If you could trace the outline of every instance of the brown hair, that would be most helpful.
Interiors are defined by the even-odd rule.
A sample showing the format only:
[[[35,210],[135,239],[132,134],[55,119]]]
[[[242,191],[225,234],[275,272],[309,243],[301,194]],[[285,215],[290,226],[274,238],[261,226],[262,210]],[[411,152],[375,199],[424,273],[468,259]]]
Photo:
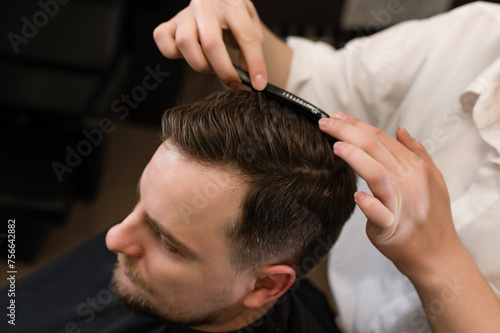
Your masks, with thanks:
[[[276,263],[286,264],[294,268],[300,278],[304,275],[327,254],[354,208],[355,177],[352,169],[332,152],[334,139],[320,131],[317,124],[261,93],[228,90],[213,94],[198,102],[169,109],[163,115],[163,140],[169,139],[184,155],[205,164],[224,168],[242,176],[248,185],[243,202],[241,221],[226,233],[230,244],[232,264],[241,269]]]

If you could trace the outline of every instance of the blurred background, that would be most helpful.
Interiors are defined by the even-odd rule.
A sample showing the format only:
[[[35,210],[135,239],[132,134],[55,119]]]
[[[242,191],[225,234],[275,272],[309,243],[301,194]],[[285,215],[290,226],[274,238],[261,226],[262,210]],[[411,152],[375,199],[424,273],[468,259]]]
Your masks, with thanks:
[[[125,217],[132,209],[136,200],[136,184],[140,174],[159,144],[160,117],[164,110],[176,104],[194,101],[222,87],[214,76],[193,73],[182,60],[165,60],[158,51],[152,38],[152,31],[160,23],[167,20],[190,2],[186,0],[18,0],[5,2],[0,14],[0,161],[0,262],[2,281],[7,270],[7,221],[15,218],[16,234],[16,267],[20,278],[105,230]],[[429,17],[471,1],[432,0],[308,0],[306,10],[303,0],[253,0],[261,18],[279,36],[298,35],[328,42],[340,48],[350,39],[369,35],[405,20]],[[313,280],[327,292],[323,265],[313,273]]]

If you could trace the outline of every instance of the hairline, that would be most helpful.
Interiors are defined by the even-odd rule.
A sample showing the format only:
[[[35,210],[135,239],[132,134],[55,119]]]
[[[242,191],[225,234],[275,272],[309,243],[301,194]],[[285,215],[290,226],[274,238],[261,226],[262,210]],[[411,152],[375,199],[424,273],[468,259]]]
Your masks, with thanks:
[[[225,186],[224,191],[231,193],[236,193],[240,190],[242,194],[241,201],[238,207],[240,209],[238,215],[232,220],[228,221],[225,228],[220,233],[225,241],[229,252],[228,261],[230,266],[236,270],[242,272],[252,269],[260,265],[261,264],[256,263],[253,265],[243,265],[234,259],[238,254],[231,238],[232,233],[243,223],[243,208],[248,198],[252,186],[251,181],[248,176],[245,175],[241,169],[228,163],[202,160],[184,150],[177,144],[175,139],[171,138],[163,139],[162,145],[167,145],[167,144],[178,152],[183,157],[189,161],[197,164],[205,168],[213,169],[228,176],[231,184],[229,186]]]

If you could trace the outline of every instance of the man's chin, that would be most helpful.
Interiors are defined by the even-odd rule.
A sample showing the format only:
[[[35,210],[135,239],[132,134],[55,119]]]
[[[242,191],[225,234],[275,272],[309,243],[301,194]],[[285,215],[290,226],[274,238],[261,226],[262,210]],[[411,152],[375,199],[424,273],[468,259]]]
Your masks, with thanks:
[[[137,312],[142,311],[141,309],[146,308],[152,308],[152,307],[149,301],[146,297],[132,281],[128,277],[124,276],[119,267],[117,266],[114,270],[112,276],[112,282],[113,290],[117,298],[121,300],[123,303]]]
[[[151,304],[150,300],[147,299],[146,295],[142,294],[128,277],[125,277],[118,266],[113,270],[112,281],[113,290],[117,299],[123,302],[123,304],[137,314],[141,316],[149,317],[155,320],[171,326],[186,328],[202,326],[214,324],[217,321],[214,315],[210,315],[200,318],[186,319],[172,318],[167,315],[163,314]]]

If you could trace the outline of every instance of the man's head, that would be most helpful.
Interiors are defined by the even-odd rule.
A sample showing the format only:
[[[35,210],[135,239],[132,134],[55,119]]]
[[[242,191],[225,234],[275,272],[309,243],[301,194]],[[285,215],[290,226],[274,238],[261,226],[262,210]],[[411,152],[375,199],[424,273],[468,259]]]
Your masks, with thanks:
[[[266,310],[291,287],[297,277],[302,277],[327,253],[354,208],[355,177],[351,169],[332,153],[333,139],[321,132],[316,124],[259,93],[239,91],[224,91],[193,104],[176,107],[165,112],[163,120],[163,142],[144,171],[140,183],[140,200],[133,212],[120,224],[111,229],[107,238],[108,247],[119,254],[119,266],[114,275],[117,292],[130,303],[152,310],[154,314],[169,321],[209,330],[224,330],[235,329],[248,324],[252,312]]]

